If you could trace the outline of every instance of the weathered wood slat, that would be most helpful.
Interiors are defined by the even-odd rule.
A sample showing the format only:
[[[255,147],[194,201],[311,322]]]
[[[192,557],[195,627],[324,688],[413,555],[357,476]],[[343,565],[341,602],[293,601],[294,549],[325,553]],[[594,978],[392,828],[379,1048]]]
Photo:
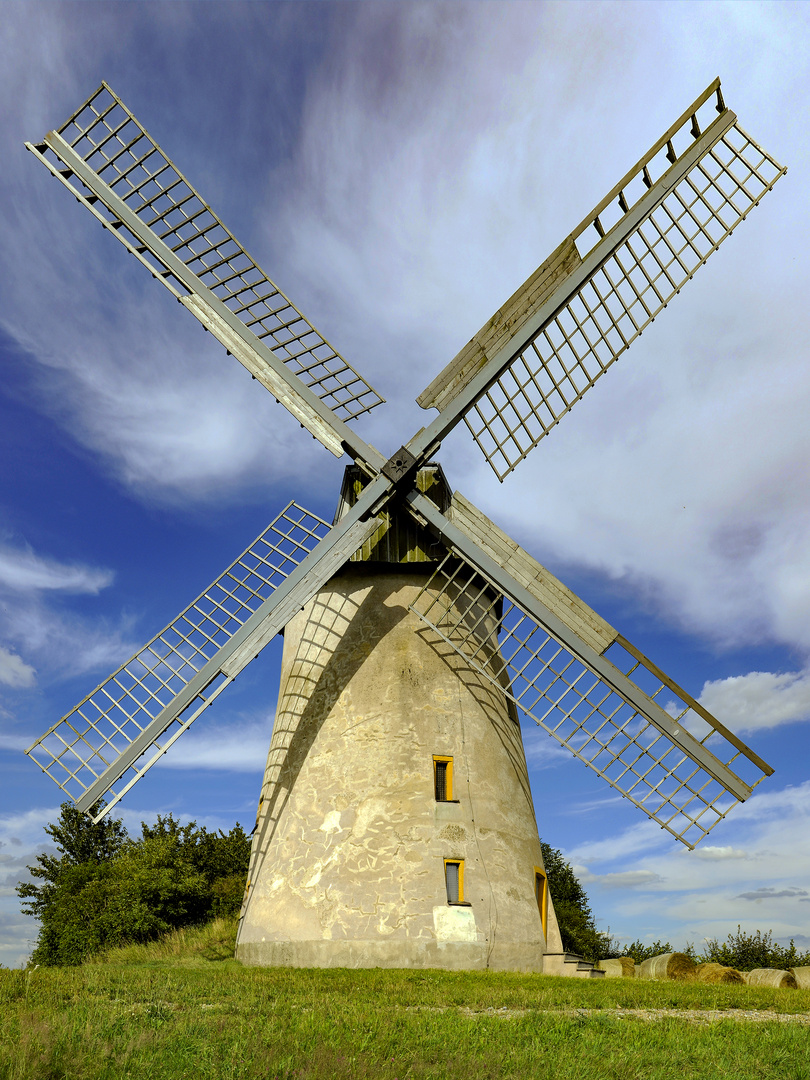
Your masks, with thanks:
[[[447,517],[450,521],[465,532],[491,557],[542,603],[557,615],[596,652],[602,654],[618,638],[618,632],[575,594],[501,530],[459,492],[454,492]]]
[[[520,329],[536,309],[547,299],[562,280],[578,267],[581,262],[573,237],[569,236],[549,257],[516,291],[419,396],[416,401],[424,409],[435,407],[442,410],[485,365]]]

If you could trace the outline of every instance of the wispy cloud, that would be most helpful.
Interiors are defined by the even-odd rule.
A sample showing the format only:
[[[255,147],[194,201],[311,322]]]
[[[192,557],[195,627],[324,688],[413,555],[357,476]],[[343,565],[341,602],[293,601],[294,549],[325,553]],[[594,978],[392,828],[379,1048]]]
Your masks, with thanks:
[[[175,752],[171,751],[160,759],[159,767],[170,769],[202,769],[262,773],[265,768],[272,727],[272,718],[261,721],[236,721],[232,724],[198,729],[192,726],[182,738],[182,748],[178,745]]]
[[[21,751],[28,747],[34,740],[34,736],[30,737],[0,733],[0,748],[17,751]]]
[[[745,802],[734,809],[734,821],[746,820],[767,827],[781,819],[810,820],[810,780],[801,783],[781,789],[761,791],[756,793]]]
[[[746,675],[708,682],[704,685],[699,701],[722,722],[735,732],[774,728],[783,724],[810,719],[810,670],[786,673],[752,672]]]
[[[109,618],[89,620],[56,603],[57,598],[77,594],[97,594],[109,586],[114,574],[108,569],[63,563],[51,557],[38,554],[30,548],[5,542],[0,547],[0,602],[0,636],[14,645],[14,649],[0,644],[0,682],[15,689],[26,689],[34,686],[37,669],[50,675],[69,673],[73,674],[116,665],[135,649],[125,640],[128,627],[125,620],[114,621]]]
[[[62,563],[54,559],[35,554],[32,550],[0,543],[0,587],[25,592],[59,591],[69,593],[85,593],[96,594],[111,583],[114,575],[111,570]]]
[[[570,751],[531,722],[524,721],[522,728],[522,735],[526,760],[535,770],[555,767],[573,760],[573,756]]]
[[[35,849],[39,850],[51,843],[43,832],[45,824],[56,820],[59,815],[59,809],[56,805],[47,807],[33,807],[14,813],[0,815],[0,851],[7,855],[16,851],[21,859],[31,859],[30,852]]]
[[[587,865],[636,857],[641,853],[671,845],[672,841],[654,822],[646,820],[633,825],[616,836],[577,845],[565,854],[574,863]]]
[[[34,685],[36,672],[34,667],[25,663],[19,656],[11,652],[0,645],[0,682],[13,688],[26,688]]]
[[[597,883],[601,888],[609,890],[618,889],[644,889],[659,885],[663,880],[661,876],[650,870],[632,870],[593,876],[586,880],[590,883]]]

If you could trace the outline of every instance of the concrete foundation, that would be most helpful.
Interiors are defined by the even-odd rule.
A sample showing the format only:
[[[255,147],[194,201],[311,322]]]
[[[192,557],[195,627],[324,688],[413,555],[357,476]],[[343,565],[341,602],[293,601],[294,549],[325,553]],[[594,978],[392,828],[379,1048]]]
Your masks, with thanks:
[[[545,932],[535,892],[535,874],[543,866],[519,725],[513,707],[407,610],[429,575],[429,565],[395,566],[349,563],[286,627],[279,700],[253,843],[249,881],[238,934],[237,957],[249,964],[330,967],[424,967],[542,971],[544,952],[559,953],[562,948],[552,903],[549,899]],[[452,759],[452,800],[437,802],[434,784],[434,756]],[[463,904],[448,904],[444,860],[462,862]]]

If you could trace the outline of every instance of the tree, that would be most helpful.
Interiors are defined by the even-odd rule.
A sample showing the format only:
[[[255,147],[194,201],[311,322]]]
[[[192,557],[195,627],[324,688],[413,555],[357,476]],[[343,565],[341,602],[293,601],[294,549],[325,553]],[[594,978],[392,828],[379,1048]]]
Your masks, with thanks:
[[[29,874],[43,883],[21,882],[16,887],[17,894],[24,902],[21,906],[23,913],[39,918],[41,922],[39,939],[31,960],[44,965],[79,962],[96,941],[94,925],[97,920],[86,916],[99,907],[99,889],[111,863],[120,854],[129,839],[120,819],[103,818],[94,824],[88,815],[79,812],[73,803],[62,803],[58,822],[45,826],[45,832],[55,843],[59,857],[40,853],[34,866],[28,866]],[[98,801],[88,811],[96,816],[104,804]],[[75,901],[84,893],[84,902],[78,906]]]
[[[182,827],[171,814],[165,817],[159,815],[155,826],[142,825],[142,841],[160,837],[177,838],[179,856],[205,878],[208,904],[207,917],[237,914],[240,908],[244,892],[250,852],[250,839],[238,822],[227,834],[222,831],[209,832],[203,827],[198,829],[194,821]]]
[[[142,825],[142,836],[136,840],[129,838],[120,820],[103,819],[96,826],[70,804],[63,804],[58,824],[46,826],[46,833],[56,841],[60,858],[41,854],[29,871],[44,884],[22,883],[17,886],[25,914],[37,915],[41,922],[40,935],[31,961],[45,965],[76,965],[98,951],[131,941],[147,941],[167,931],[238,911],[244,889],[250,842],[239,823],[228,833],[210,833],[193,822],[183,826],[171,816],[159,816],[155,826]]]
[[[559,927],[564,950],[579,954],[591,961],[597,961],[606,955],[610,944],[608,935],[598,932],[587,896],[572,868],[560,851],[541,841],[543,860],[548,879],[548,885]]]
[[[674,952],[675,948],[668,942],[656,941],[646,946],[639,939],[629,944],[621,947],[618,942],[611,942],[610,956],[626,956],[632,958],[636,964],[640,964],[644,961],[653,957]],[[684,951],[693,956],[694,950],[692,946],[688,946]]]
[[[21,905],[23,913],[42,918],[60,881],[70,868],[84,864],[99,866],[112,860],[122,849],[128,838],[127,833],[120,819],[103,818],[97,823],[93,823],[87,814],[80,813],[72,803],[66,802],[61,805],[58,823],[45,825],[45,831],[56,844],[59,858],[44,853],[37,856],[37,865],[26,867],[32,876],[44,882],[39,886],[31,882],[18,883],[16,893],[26,902]],[[88,814],[97,815],[105,804],[99,800],[89,809]]]

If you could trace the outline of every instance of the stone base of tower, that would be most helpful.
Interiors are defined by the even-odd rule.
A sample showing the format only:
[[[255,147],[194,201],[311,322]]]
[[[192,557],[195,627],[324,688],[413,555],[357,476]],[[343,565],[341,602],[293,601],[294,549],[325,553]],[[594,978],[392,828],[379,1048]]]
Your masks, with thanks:
[[[454,970],[503,970],[529,972],[544,972],[542,946],[530,953],[525,947],[511,944],[490,952],[486,943],[469,942],[407,941],[356,941],[262,942],[243,943],[237,947],[236,958],[248,965],[311,968],[416,968]]]
[[[301,967],[489,969],[542,972],[544,952],[562,953],[557,923],[547,889],[518,718],[505,696],[427,629],[409,607],[428,578],[429,568],[353,563],[334,578],[286,627],[279,700],[253,843],[247,893],[238,932],[237,958],[246,964]],[[443,762],[445,789],[439,790],[436,765]]]

